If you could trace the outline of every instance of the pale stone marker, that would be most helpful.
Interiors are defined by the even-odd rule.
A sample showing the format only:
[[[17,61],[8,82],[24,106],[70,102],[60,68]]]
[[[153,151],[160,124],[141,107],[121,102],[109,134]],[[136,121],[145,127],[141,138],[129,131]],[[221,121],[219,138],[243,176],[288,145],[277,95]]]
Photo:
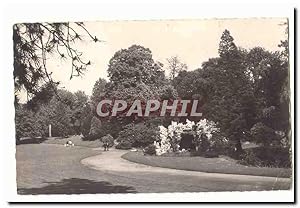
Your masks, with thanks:
[[[49,124],[49,137],[51,138],[52,137],[51,128],[51,124]]]

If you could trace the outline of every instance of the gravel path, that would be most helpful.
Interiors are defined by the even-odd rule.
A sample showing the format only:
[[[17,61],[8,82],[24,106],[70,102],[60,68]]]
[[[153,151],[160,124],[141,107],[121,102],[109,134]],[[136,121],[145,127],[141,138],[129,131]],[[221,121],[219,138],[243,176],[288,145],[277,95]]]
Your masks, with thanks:
[[[222,174],[212,174],[154,167],[133,163],[123,159],[122,160],[121,155],[127,152],[113,149],[107,152],[103,152],[99,149],[75,146],[76,147],[67,148],[62,145],[44,144],[28,144],[17,146],[16,156],[17,164],[17,186],[19,194],[85,194],[108,193],[134,193],[141,192],[146,193],[153,192],[190,192],[215,191],[266,190],[289,189],[290,179]]]
[[[190,187],[193,191],[197,190],[206,191],[225,191],[232,190],[230,191],[243,190],[266,190],[289,189],[289,184],[291,183],[291,179],[260,176],[226,174],[214,173],[207,173],[192,171],[180,170],[149,166],[141,164],[134,163],[120,157],[128,151],[112,150],[102,154],[86,158],[81,161],[81,163],[93,169],[110,173],[120,176],[125,176],[130,178],[134,181],[136,179],[141,179],[140,177],[151,180],[154,177],[154,182],[158,182],[162,186],[170,184],[176,184],[181,187]]]

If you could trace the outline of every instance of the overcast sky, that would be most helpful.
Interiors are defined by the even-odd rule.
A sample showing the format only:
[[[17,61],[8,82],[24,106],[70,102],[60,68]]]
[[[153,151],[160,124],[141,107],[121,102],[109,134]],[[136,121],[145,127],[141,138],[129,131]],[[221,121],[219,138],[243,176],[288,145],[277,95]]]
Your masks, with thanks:
[[[182,61],[188,65],[188,70],[193,70],[200,67],[202,62],[206,61],[209,58],[218,56],[218,46],[222,32],[227,28],[233,37],[236,45],[248,49],[256,46],[260,46],[272,51],[279,50],[278,45],[280,41],[286,38],[285,31],[285,26],[281,26],[287,19],[271,18],[253,18],[251,19],[204,20],[164,21],[123,21],[91,22],[85,22],[86,28],[94,35],[106,42],[95,43],[86,36],[82,36],[85,40],[76,44],[75,47],[82,51],[87,60],[91,60],[92,64],[82,78],[78,77],[69,80],[71,69],[70,62],[64,61],[53,57],[48,59],[48,65],[49,71],[53,71],[53,76],[55,80],[61,81],[61,86],[70,91],[75,92],[81,90],[90,96],[95,82],[99,77],[107,78],[107,69],[109,61],[116,51],[127,48],[134,44],[143,45],[151,50],[155,61],[160,61],[166,65],[166,58],[177,55]],[[26,96],[21,96],[23,100]]]

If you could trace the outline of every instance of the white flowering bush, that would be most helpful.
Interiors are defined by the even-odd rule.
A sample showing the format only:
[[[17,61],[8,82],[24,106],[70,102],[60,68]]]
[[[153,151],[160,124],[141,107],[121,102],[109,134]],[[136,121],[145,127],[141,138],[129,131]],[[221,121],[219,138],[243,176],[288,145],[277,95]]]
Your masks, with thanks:
[[[162,126],[159,126],[160,131],[159,132],[159,137],[160,141],[155,141],[154,144],[156,148],[156,154],[161,155],[170,152],[179,152],[179,148],[180,148],[179,144],[181,140],[181,134],[185,132],[193,132],[194,136],[194,142],[197,146],[202,142],[203,138],[207,138],[209,145],[213,145],[217,142],[213,139],[213,134],[219,132],[219,128],[217,128],[216,123],[212,121],[206,120],[208,119],[203,119],[196,123],[187,119],[185,124],[181,123],[173,122],[166,128]]]
[[[159,134],[160,140],[159,142],[155,141],[154,140],[154,144],[156,148],[156,155],[161,155],[165,153],[171,152],[172,151],[171,147],[171,143],[170,138],[168,135],[168,129],[163,126],[159,126]]]

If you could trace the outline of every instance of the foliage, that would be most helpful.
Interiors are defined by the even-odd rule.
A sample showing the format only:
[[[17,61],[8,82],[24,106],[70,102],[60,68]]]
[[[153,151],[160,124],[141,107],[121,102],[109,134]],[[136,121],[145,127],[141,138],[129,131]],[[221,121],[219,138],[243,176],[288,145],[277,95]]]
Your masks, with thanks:
[[[72,113],[71,106],[74,101],[74,99],[73,94],[67,91],[62,91],[62,90],[58,92],[60,97],[60,99],[57,97],[53,97],[49,103],[41,106],[39,111],[35,115],[37,119],[45,128],[45,130],[44,134],[48,135],[48,125],[51,124],[52,128],[52,136],[56,137],[61,136],[66,136],[72,134],[74,134],[74,131],[72,127],[71,122]]]
[[[289,134],[289,105],[288,68],[287,49],[284,43],[279,45],[285,49],[282,53],[276,52],[270,52],[260,47],[256,47],[248,51],[237,47],[229,31],[225,30],[222,35],[219,45],[219,57],[210,59],[202,64],[202,68],[192,71],[181,71],[172,83],[177,91],[179,96],[185,99],[192,99],[196,94],[200,101],[201,109],[203,116],[218,123],[220,130],[225,137],[229,139],[231,144],[236,148],[238,154],[242,154],[241,140],[249,140],[253,139],[257,141],[257,138],[253,138],[250,131],[253,126],[260,122],[275,131],[283,131],[286,138]]]
[[[82,109],[81,114],[81,133],[83,134],[84,138],[89,135],[91,127],[91,123],[93,116],[93,114],[92,109],[93,105],[89,103],[86,103]]]
[[[170,75],[169,76],[172,81],[178,74],[180,72],[184,70],[187,70],[187,66],[184,62],[183,64],[180,59],[177,56],[173,56],[167,59],[169,72]]]
[[[104,143],[106,144],[107,142],[108,146],[108,147],[112,147],[114,144],[114,138],[109,134],[106,135],[102,137],[101,138],[100,140]]]
[[[89,134],[92,135],[99,135],[102,131],[101,126],[102,128],[102,123],[100,119],[98,117],[94,116],[93,116],[91,121],[91,125]]]
[[[50,123],[52,127],[52,136],[65,136],[73,134],[80,134],[81,126],[86,115],[82,113],[86,107],[87,97],[83,92],[72,93],[65,90],[57,90],[57,96],[53,96],[49,101],[44,103],[40,101],[39,102],[38,108],[34,108],[34,110],[28,107],[28,105],[20,106],[16,108],[16,124],[17,138],[21,137],[30,136],[39,136],[48,137],[48,127]],[[24,126],[28,126],[25,129]]]
[[[126,140],[122,140],[119,144],[117,144],[115,148],[118,149],[120,149],[127,150],[132,148],[132,146],[131,142]]]
[[[249,130],[249,129],[253,124],[256,111],[255,100],[252,85],[245,72],[246,68],[244,64],[245,51],[237,48],[229,31],[225,30],[222,35],[219,47],[219,59],[215,60],[216,62],[203,64],[203,73],[209,73],[210,81],[212,83],[219,83],[217,84],[209,84],[212,88],[206,102],[203,107],[204,115],[208,118],[217,122],[221,130],[224,134],[234,145],[238,153],[242,153],[241,143],[241,139],[245,138],[246,134]]]
[[[174,87],[178,93],[178,96],[182,99],[190,99],[196,94],[200,94],[203,98],[205,94],[209,94],[209,91],[210,87],[208,86],[208,82],[202,74],[200,69],[198,69],[194,71],[186,71],[184,70],[179,72],[177,76],[172,80],[172,83]]]
[[[63,23],[25,23],[15,24],[13,27],[13,38],[14,44],[13,48],[14,52],[14,72],[15,92],[18,92],[24,88],[29,96],[33,95],[41,91],[40,86],[48,83],[54,87],[60,83],[55,81],[52,78],[52,72],[48,71],[47,66],[47,59],[52,55],[56,55],[63,59],[67,59],[71,60],[71,72],[70,79],[75,76],[80,76],[92,62],[86,61],[82,58],[82,53],[75,48],[72,43],[73,43],[82,39],[81,31],[82,32],[86,33],[93,41],[98,42],[99,40],[91,35],[82,22],[78,22],[72,23],[67,22]]]
[[[273,129],[267,126],[261,122],[260,122],[258,123],[257,123],[252,127],[250,131],[252,136],[253,140],[254,141],[259,144],[264,144],[262,145],[267,146],[273,143],[274,141],[279,140],[279,135],[277,135]]]
[[[233,57],[237,54],[237,47],[234,42],[234,38],[233,38],[230,33],[226,28],[222,34],[221,39],[219,46],[218,52],[221,58],[225,58],[225,59]]]
[[[246,149],[244,153],[241,156],[240,163],[246,165],[262,167],[270,167],[287,168],[291,168],[291,162],[290,153],[288,148],[276,147],[257,147],[259,148]]]
[[[156,146],[153,144],[151,144],[147,146],[144,150],[144,154],[151,155],[155,155],[156,153]]]
[[[119,142],[126,141],[130,143],[131,143],[132,147],[145,147],[154,142],[157,138],[158,134],[158,130],[156,126],[148,125],[147,125],[143,123],[140,123],[136,124],[130,124],[125,126],[124,128],[118,135],[117,141]]]
[[[42,129],[40,123],[38,123],[34,116],[34,113],[25,107],[21,105],[22,106],[18,106],[15,110],[15,118],[16,138],[17,142],[20,138],[25,137],[36,137],[43,136],[43,132],[41,131]]]
[[[82,91],[78,91],[74,93],[74,102],[71,106],[72,113],[71,118],[71,125],[76,134],[79,135],[82,133],[83,127],[82,128],[83,122],[87,119],[86,116],[87,116],[85,110],[87,106],[86,106],[88,103],[88,96]]]
[[[224,144],[228,141],[224,138],[212,136],[220,131],[216,126],[216,124],[212,121],[208,121],[207,119],[203,119],[196,123],[187,119],[185,124],[181,123],[173,122],[166,128],[162,126],[159,126],[160,131],[159,132],[159,140],[154,142],[154,144],[156,147],[156,154],[159,155],[172,152],[178,152],[180,148],[180,142],[182,138],[182,135],[188,133],[192,134],[193,139],[193,143],[196,147],[197,151],[199,147],[204,152],[220,143],[221,142],[217,140],[224,140]]]
[[[113,89],[119,88],[120,85],[124,87],[124,88],[135,87],[138,85],[137,84],[143,83],[147,85],[154,85],[158,86],[161,85],[161,82],[164,82],[164,72],[161,68],[161,63],[155,63],[152,57],[151,51],[148,49],[137,45],[133,45],[127,49],[123,49],[115,53],[115,54],[109,63],[108,76],[112,84]]]
[[[102,99],[105,95],[105,87],[107,83],[107,81],[105,79],[101,78],[99,78],[94,85],[92,94],[91,99],[91,100],[94,105],[94,106],[98,106],[97,105]]]
[[[129,107],[135,100],[140,100],[142,103],[142,108],[144,109],[146,105],[146,101],[152,99],[160,100],[165,99],[173,99],[178,97],[177,93],[173,86],[169,82],[166,78],[164,71],[162,68],[162,64],[154,61],[150,50],[138,45],[133,45],[127,49],[123,49],[116,52],[109,62],[108,71],[109,82],[105,86],[104,98],[112,100],[123,100],[127,102]],[[119,130],[132,123],[143,123],[145,118],[138,117],[135,113],[130,117],[126,117],[121,112],[115,117],[108,118],[108,121],[103,121],[118,127],[116,128],[111,128],[115,131],[115,135],[119,134]]]
[[[41,86],[40,90],[36,92],[34,96],[26,103],[26,108],[31,109],[29,110],[35,111],[35,112],[39,110],[40,105],[48,103],[52,98],[57,90],[57,88],[53,86],[49,83],[47,83],[42,86]]]
[[[84,141],[95,141],[101,139],[101,136],[103,135],[99,134],[89,134],[85,135],[82,139]]]
[[[161,63],[158,63],[153,60],[151,51],[148,49],[137,45],[133,45],[127,49],[123,49],[115,53],[109,63],[108,72],[108,76],[110,80],[106,87],[106,98],[115,99],[120,99],[124,100],[128,103],[130,103],[137,99],[144,101],[151,99],[158,99],[162,97],[167,98],[173,98],[177,97],[177,93],[167,80]]]
[[[172,152],[171,143],[171,139],[168,135],[168,129],[163,126],[159,126],[159,134],[160,140],[158,141],[154,141],[154,145],[156,146],[156,155],[162,155],[166,153]]]

